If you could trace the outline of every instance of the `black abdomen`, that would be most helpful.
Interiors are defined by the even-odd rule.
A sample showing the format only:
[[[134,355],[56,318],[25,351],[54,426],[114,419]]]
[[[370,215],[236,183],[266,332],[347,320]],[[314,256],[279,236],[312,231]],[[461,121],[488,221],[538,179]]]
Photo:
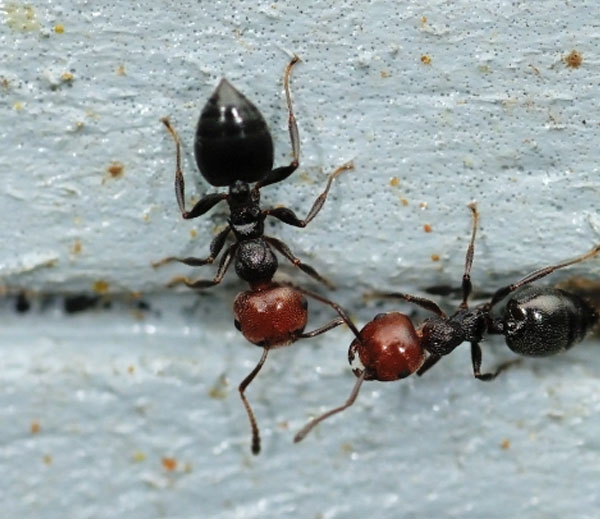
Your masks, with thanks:
[[[550,355],[569,348],[584,338],[587,333],[598,320],[598,313],[591,305],[578,296],[559,289],[528,286],[510,298],[504,312],[503,321],[505,340],[510,349],[519,354],[527,356],[543,356]]]
[[[271,171],[273,164],[273,143],[266,122],[257,108],[228,82],[224,78],[207,102],[202,112],[197,126],[194,147],[195,157],[199,170],[209,183],[215,186],[229,186],[237,180],[250,183],[258,181],[267,173]]]

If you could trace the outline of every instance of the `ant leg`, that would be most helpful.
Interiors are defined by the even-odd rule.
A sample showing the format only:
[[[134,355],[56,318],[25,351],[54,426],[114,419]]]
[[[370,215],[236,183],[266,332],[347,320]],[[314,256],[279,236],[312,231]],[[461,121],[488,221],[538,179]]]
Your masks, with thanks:
[[[264,348],[262,355],[258,363],[250,373],[240,384],[238,388],[242,401],[247,413],[250,422],[252,434],[251,450],[254,455],[260,454],[260,436],[258,427],[255,416],[245,395],[245,390],[253,380],[262,367],[267,357],[270,348]]]
[[[294,55],[286,67],[283,80],[287,106],[288,110],[288,128],[291,142],[293,159],[289,165],[273,169],[261,180],[255,185],[254,190],[258,190],[265,186],[282,181],[291,175],[297,168],[299,164],[300,147],[299,134],[298,128],[295,116],[293,112],[290,89],[290,77],[293,66],[300,61],[299,57]]]
[[[600,253],[600,243],[589,251],[572,259],[553,265],[547,266],[534,271],[515,283],[508,285],[497,290],[490,301],[490,302],[483,306],[484,311],[489,311],[492,307],[503,299],[512,292],[525,285],[535,281],[548,275],[559,269],[588,260]]]
[[[472,265],[474,254],[474,245],[478,223],[479,218],[479,214],[476,207],[476,204],[473,202],[467,205],[471,209],[473,218],[471,239],[467,250],[465,262],[465,268],[462,280],[462,288],[463,298],[459,308],[464,309],[468,308],[467,300],[472,290],[472,285],[470,277],[470,272]]]
[[[228,198],[228,195],[224,193],[212,193],[205,196],[195,204],[191,211],[188,212],[184,210],[182,212],[182,217],[185,219],[193,219],[206,213],[219,202]],[[183,200],[183,189],[180,196],[178,195],[178,202],[181,195],[181,200]],[[183,179],[182,181],[182,189],[183,187]]]
[[[227,249],[221,260],[216,274],[213,280],[200,279],[200,280],[193,281],[186,277],[182,276],[173,278],[167,285],[167,287],[172,287],[179,284],[184,284],[190,288],[198,289],[209,288],[221,282],[232,261],[238,246],[237,241]]]
[[[470,272],[473,260],[474,252],[474,245],[479,216],[475,202],[468,205],[472,212],[473,220],[471,239],[467,251],[465,263],[465,268],[462,281],[462,288],[463,298],[460,307],[464,309],[468,308],[467,300],[472,290],[472,285],[470,279]],[[420,306],[446,320],[447,316],[436,303],[428,299],[399,292],[372,292],[365,295],[368,298],[380,298],[401,299]],[[417,373],[421,375],[437,362],[439,358],[433,359],[431,354]]]
[[[343,172],[354,168],[354,164],[350,162],[337,168],[334,172],[329,175],[325,190],[318,196],[309,212],[304,220],[300,220],[291,209],[284,207],[273,208],[264,210],[263,213],[266,216],[270,215],[275,217],[287,224],[298,227],[304,227],[316,216],[323,206],[325,202],[333,181],[337,176]]]
[[[160,120],[164,124],[174,140],[176,148],[175,192],[177,201],[181,214],[184,219],[190,219],[201,215],[207,212],[219,202],[226,199],[228,195],[224,193],[216,193],[208,194],[196,203],[192,210],[188,212],[185,208],[185,188],[183,175],[181,165],[181,148],[180,139],[176,131],[171,125],[169,120],[165,117]]]
[[[316,329],[309,332],[304,332],[297,335],[297,338],[311,338],[324,333],[336,327],[345,323],[344,319],[339,317],[335,319]]]
[[[330,281],[323,277],[312,267],[306,264],[302,263],[300,259],[294,255],[286,244],[275,238],[267,236],[263,238],[297,267],[318,281],[322,283],[331,289],[335,287]]]
[[[288,127],[292,148],[293,160],[292,164],[298,164],[299,161],[300,151],[299,132],[295,116],[293,112],[290,88],[290,77],[293,66],[301,60],[297,55],[294,55],[286,67],[284,74],[284,88],[286,97],[286,101],[288,109]]]
[[[358,340],[361,341],[360,333],[344,309],[336,303],[314,292],[289,284],[287,285],[290,286],[303,294],[331,307],[337,312],[340,317],[339,318],[316,330],[307,334],[302,334],[312,337],[344,323],[348,326]]]
[[[399,292],[379,292],[375,291],[367,293],[364,297],[367,299],[377,298],[400,299],[417,305],[445,319],[447,318],[447,316],[436,303],[428,299]]]
[[[331,307],[338,313],[340,317],[313,331],[300,334],[297,338],[309,338],[323,333],[335,327],[345,323],[352,331],[358,340],[362,340],[359,332],[343,308],[336,303],[316,293],[295,286],[291,284],[286,284],[303,294]],[[300,431],[294,436],[294,442],[298,443],[319,423],[330,416],[340,412],[351,406],[354,402],[359,392],[360,387],[366,375],[366,369],[358,379],[348,399],[343,405],[332,410],[311,421]]]
[[[342,405],[329,411],[310,421],[294,436],[294,443],[297,443],[303,440],[316,425],[333,415],[345,410],[354,403],[358,395],[361,386],[366,374],[366,369],[357,380],[347,401]]]
[[[421,376],[438,362],[441,358],[441,356],[433,354],[430,354],[426,359],[421,367],[417,372],[417,376]]]
[[[179,262],[189,266],[202,266],[206,264],[212,264],[222,249],[226,239],[231,229],[232,228],[228,225],[225,229],[218,234],[211,242],[210,247],[210,256],[203,258],[188,257],[182,258],[172,256],[164,258],[151,264],[153,268],[157,268],[168,263],[175,262]]]
[[[477,342],[471,342],[471,357],[474,377],[480,380],[485,381],[490,381],[494,379],[498,374],[499,370],[494,373],[486,373],[482,374],[480,370],[482,361],[482,353],[481,348]]]
[[[520,363],[523,359],[514,359],[503,363],[497,368],[495,372],[485,373],[480,373],[482,358],[482,353],[479,344],[475,342],[471,342],[471,355],[474,377],[483,381],[490,381],[496,378],[499,373],[514,365]]]

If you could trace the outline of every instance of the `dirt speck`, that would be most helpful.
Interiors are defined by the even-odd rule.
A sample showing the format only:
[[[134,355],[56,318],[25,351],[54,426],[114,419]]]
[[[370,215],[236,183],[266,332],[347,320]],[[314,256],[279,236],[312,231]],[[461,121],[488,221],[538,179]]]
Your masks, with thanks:
[[[565,63],[568,68],[579,68],[583,61],[583,57],[581,53],[576,50],[572,50],[564,59]]]

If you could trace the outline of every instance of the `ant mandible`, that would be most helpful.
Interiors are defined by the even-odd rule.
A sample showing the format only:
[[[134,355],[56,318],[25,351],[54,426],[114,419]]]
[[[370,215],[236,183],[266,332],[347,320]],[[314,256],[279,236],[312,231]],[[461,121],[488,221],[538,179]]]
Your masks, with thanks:
[[[364,380],[392,381],[404,378],[416,372],[420,376],[465,341],[471,343],[471,356],[474,378],[485,381],[493,380],[501,371],[515,361],[504,363],[491,373],[481,373],[482,354],[480,344],[486,333],[503,335],[509,348],[519,355],[534,357],[551,355],[568,349],[582,340],[598,321],[598,311],[578,295],[555,288],[530,286],[531,283],[544,277],[559,269],[588,260],[600,253],[600,243],[586,253],[567,261],[535,270],[518,281],[496,290],[489,302],[469,309],[467,301],[472,289],[470,274],[474,253],[474,245],[479,216],[475,203],[470,203],[473,219],[471,238],[467,251],[462,284],[462,301],[454,314],[448,317],[435,302],[425,298],[397,292],[378,292],[369,296],[399,299],[418,305],[436,315],[427,319],[416,329],[407,315],[395,312],[377,314],[356,336],[349,349],[348,356],[354,374],[358,378],[350,395],[345,403],[308,422],[295,436],[294,441],[299,442],[321,421],[350,407],[354,402]],[[491,316],[492,308],[521,287],[525,287],[510,297],[501,317]]]
[[[208,258],[185,257],[168,257],[152,265],[156,267],[175,261],[191,266],[200,266],[213,263],[223,248],[231,231],[235,240],[222,255],[215,277],[211,280],[201,279],[193,281],[185,277],[174,278],[168,286],[182,283],[193,289],[203,289],[219,284],[234,259],[237,276],[249,283],[250,289],[237,295],[234,301],[234,324],[247,340],[263,348],[262,356],[255,367],[239,386],[239,392],[251,425],[252,435],[252,453],[260,453],[260,434],[254,414],[245,395],[245,391],[262,367],[270,349],[290,344],[301,338],[309,338],[323,333],[345,322],[353,326],[343,310],[333,302],[317,294],[289,285],[271,281],[279,266],[273,249],[277,250],[297,267],[321,283],[332,285],[313,268],[299,260],[282,241],[264,234],[264,221],[267,216],[273,216],[289,225],[304,227],[316,216],[324,204],[333,180],[342,172],[354,168],[352,163],[344,164],[329,175],[325,189],[317,198],[304,220],[299,219],[291,209],[284,207],[260,209],[260,188],[284,180],[297,169],[299,162],[299,137],[297,123],[292,109],[289,81],[292,68],[300,59],[295,55],[284,70],[284,85],[288,110],[288,122],[293,158],[289,165],[273,169],[273,142],[266,123],[258,109],[226,80],[222,79],[202,111],[197,125],[194,149],[197,166],[204,178],[213,186],[229,186],[228,193],[211,193],[199,200],[189,212],[185,207],[185,189],[181,163],[181,146],[179,137],[167,118],[161,119],[176,144],[175,194],[183,219],[191,219],[203,215],[221,201],[226,200],[230,210],[227,226],[212,240]],[[312,331],[304,332],[308,319],[308,304],[305,296],[311,297],[335,309],[339,317]]]

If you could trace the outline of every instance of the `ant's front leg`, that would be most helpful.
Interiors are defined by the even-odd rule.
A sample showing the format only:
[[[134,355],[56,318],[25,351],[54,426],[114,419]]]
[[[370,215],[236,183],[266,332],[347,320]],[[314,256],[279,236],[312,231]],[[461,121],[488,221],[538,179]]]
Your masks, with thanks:
[[[189,266],[202,266],[208,264],[212,264],[221,251],[228,235],[231,229],[229,225],[215,237],[210,243],[210,255],[205,258],[200,258],[190,257],[182,258],[171,256],[152,263],[152,267],[157,268],[163,265],[173,262],[179,262]]]
[[[291,209],[284,207],[273,208],[264,210],[263,213],[266,216],[270,215],[275,217],[287,224],[299,227],[305,227],[316,216],[323,206],[326,200],[329,191],[333,181],[338,175],[347,170],[352,170],[354,167],[352,161],[341,166],[329,175],[326,186],[326,189],[318,196],[309,212],[304,220],[300,220]]]
[[[207,212],[219,202],[226,199],[228,195],[224,193],[211,193],[199,200],[189,212],[185,209],[185,187],[181,164],[181,146],[179,137],[176,131],[171,125],[169,120],[165,117],[160,120],[164,124],[174,140],[176,148],[175,192],[178,206],[184,219],[191,219],[199,216]]]

